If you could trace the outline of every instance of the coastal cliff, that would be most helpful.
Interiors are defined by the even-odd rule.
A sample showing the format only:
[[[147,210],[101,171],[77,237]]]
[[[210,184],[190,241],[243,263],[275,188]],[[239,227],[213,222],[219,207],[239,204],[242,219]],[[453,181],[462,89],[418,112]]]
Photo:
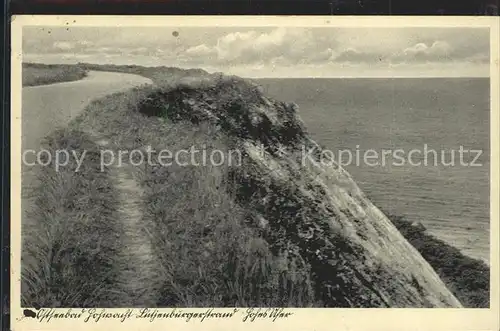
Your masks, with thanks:
[[[330,159],[325,160],[321,147],[310,138],[300,118],[297,105],[271,99],[263,95],[259,87],[244,79],[216,74],[202,78],[183,77],[177,85],[152,91],[140,104],[138,111],[148,116],[163,116],[174,122],[187,121],[195,126],[208,125],[223,136],[228,148],[243,151],[243,162],[241,166],[229,168],[224,176],[232,185],[228,187],[228,193],[251,217],[250,225],[257,228],[274,255],[286,255],[288,260],[296,259],[302,261],[309,271],[315,297],[328,307],[461,307],[460,303],[449,291],[433,269],[407,241],[381,211],[369,201],[347,172]],[[304,151],[309,153],[304,160]]]
[[[47,269],[41,263],[33,264],[24,276],[23,302],[48,306],[86,303],[80,306],[119,306],[198,307],[202,306],[371,307],[458,307],[462,306],[430,265],[389,220],[362,192],[348,173],[333,160],[326,157],[321,146],[311,139],[300,117],[297,105],[266,97],[258,85],[239,77],[195,71],[121,67],[114,70],[141,74],[152,79],[155,84],[112,95],[93,102],[67,129],[57,132],[47,139],[45,147],[49,150],[86,148],[88,161],[75,176],[75,163],[70,163],[58,173],[45,171],[42,179],[45,183],[35,208],[36,215],[44,215],[34,233],[38,234],[58,230],[57,235],[22,254],[34,254],[39,262],[57,253],[66,263],[51,267],[53,277],[40,277]],[[141,163],[99,171],[98,156],[103,147],[118,150],[179,150],[202,145],[211,150],[240,152],[241,162],[236,165],[152,165]],[[72,285],[76,278],[67,278],[69,288],[85,286],[85,291],[78,291],[76,299],[54,284],[41,284],[76,274],[85,274],[78,284]],[[148,265],[135,271],[142,258],[138,252],[121,246],[132,243],[148,253]],[[124,190],[135,201],[133,209],[120,207]],[[72,230],[52,221],[56,215],[58,219],[74,219]],[[75,217],[83,212],[94,217],[93,221]],[[79,191],[67,186],[70,179],[78,183]],[[93,65],[79,65],[87,70],[96,70]],[[123,226],[135,218],[133,226]],[[103,289],[102,283],[115,285]],[[75,246],[82,236],[86,241]]]

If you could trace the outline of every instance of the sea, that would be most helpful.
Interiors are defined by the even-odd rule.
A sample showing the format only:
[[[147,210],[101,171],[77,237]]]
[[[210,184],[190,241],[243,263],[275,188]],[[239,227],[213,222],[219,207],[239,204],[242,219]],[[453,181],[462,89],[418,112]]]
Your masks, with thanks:
[[[262,79],[256,80],[268,95],[282,101],[295,102],[299,107],[299,114],[312,138],[344,164],[346,169],[373,203],[387,214],[402,216],[409,221],[421,222],[427,229],[429,233],[458,248],[466,255],[489,263],[490,257],[489,243],[490,233],[490,78],[373,78]]]

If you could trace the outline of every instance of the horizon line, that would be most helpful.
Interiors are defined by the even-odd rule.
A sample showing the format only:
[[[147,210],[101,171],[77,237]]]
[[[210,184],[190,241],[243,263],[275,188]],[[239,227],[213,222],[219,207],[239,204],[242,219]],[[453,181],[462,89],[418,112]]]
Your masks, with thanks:
[[[477,78],[491,79],[491,72],[486,75],[433,75],[425,74],[417,76],[413,75],[406,75],[402,74],[398,75],[388,75],[384,74],[378,75],[341,75],[329,76],[321,75],[299,76],[290,75],[288,76],[279,75],[271,76],[247,76],[245,75],[232,73],[228,71],[224,72],[215,70],[208,70],[201,67],[186,67],[162,65],[155,65],[127,64],[105,63],[80,62],[72,63],[60,63],[28,62],[21,61],[21,64],[61,65],[88,65],[105,66],[128,67],[133,66],[147,68],[174,68],[184,70],[202,70],[210,74],[220,72],[226,75],[232,75],[247,79],[413,79],[452,78],[466,78],[479,79]]]

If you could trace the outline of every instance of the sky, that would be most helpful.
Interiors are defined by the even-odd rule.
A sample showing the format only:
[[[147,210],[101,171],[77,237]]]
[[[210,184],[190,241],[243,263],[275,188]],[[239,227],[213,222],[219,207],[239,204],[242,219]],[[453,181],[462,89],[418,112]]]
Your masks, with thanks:
[[[489,32],[487,28],[340,28],[331,27],[297,28],[267,27],[263,28],[211,27],[181,27],[177,29],[170,27],[53,27],[23,27],[23,62],[70,63],[85,62],[89,63],[134,64],[148,66],[172,66],[184,68],[201,68],[211,72],[221,72],[247,77],[445,77],[489,77],[490,49]]]

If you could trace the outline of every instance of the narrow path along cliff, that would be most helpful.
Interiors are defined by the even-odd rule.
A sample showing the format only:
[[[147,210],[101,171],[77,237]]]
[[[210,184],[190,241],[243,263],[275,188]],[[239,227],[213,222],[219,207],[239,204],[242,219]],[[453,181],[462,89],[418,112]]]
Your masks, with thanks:
[[[120,162],[112,164],[109,168],[109,174],[111,182],[118,195],[118,217],[121,221],[122,230],[121,235],[121,250],[116,258],[123,266],[119,273],[117,286],[123,293],[122,300],[124,305],[130,307],[155,307],[155,294],[152,290],[157,279],[155,272],[152,243],[152,235],[149,231],[149,227],[144,225],[149,221],[144,218],[143,204],[144,194],[143,189],[137,179],[139,169],[131,164],[124,157]],[[118,156],[117,147],[112,145],[108,139],[100,139],[93,133],[97,144],[105,150],[114,150]]]

